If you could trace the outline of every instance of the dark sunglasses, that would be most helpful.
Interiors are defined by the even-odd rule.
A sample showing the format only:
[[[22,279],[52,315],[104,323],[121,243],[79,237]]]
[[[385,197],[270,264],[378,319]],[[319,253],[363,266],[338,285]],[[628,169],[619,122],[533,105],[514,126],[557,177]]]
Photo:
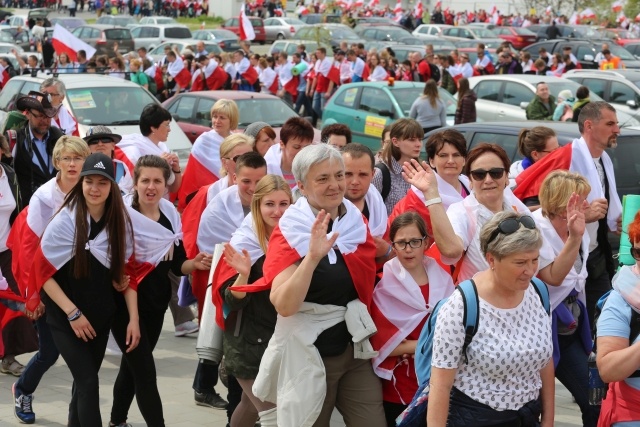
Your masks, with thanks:
[[[473,179],[477,181],[484,181],[488,173],[491,177],[491,178],[495,180],[499,179],[503,177],[505,172],[505,168],[493,168],[489,170],[478,169],[471,171],[470,170],[470,174]]]
[[[525,215],[519,218],[511,218],[504,220],[499,223],[497,228],[493,231],[487,243],[487,247],[500,233],[507,235],[513,234],[520,228],[520,224],[526,228],[532,230],[536,228],[536,224],[532,217]]]
[[[86,143],[90,146],[92,145],[96,145],[100,143],[106,144],[109,143],[115,143],[115,141],[111,139],[105,138],[107,139],[93,139]]]
[[[632,246],[631,248],[630,246],[630,252],[632,256],[635,260],[640,261],[640,248],[637,248]]]
[[[235,163],[236,163],[238,159],[241,155],[237,155],[231,158],[227,157],[222,157],[227,160],[231,160]]]

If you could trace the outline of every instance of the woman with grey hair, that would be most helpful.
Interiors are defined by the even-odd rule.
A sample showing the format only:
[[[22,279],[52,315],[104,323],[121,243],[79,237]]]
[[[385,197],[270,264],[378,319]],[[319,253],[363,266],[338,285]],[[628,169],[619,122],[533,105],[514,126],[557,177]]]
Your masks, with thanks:
[[[51,105],[59,111],[56,116],[52,118],[51,125],[60,128],[66,135],[73,136],[79,136],[77,121],[66,106],[62,105],[66,95],[66,88],[63,82],[57,78],[52,77],[43,81],[40,86],[40,92],[48,95]]]
[[[353,324],[345,321],[351,313],[368,317],[375,280],[375,245],[360,211],[345,198],[345,175],[343,159],[339,151],[325,143],[305,147],[294,158],[292,170],[302,197],[286,211],[271,236],[263,269],[265,282],[272,285],[270,299],[279,314],[274,335],[263,357],[259,374],[253,389],[257,397],[266,401],[277,402],[279,425],[294,426],[305,425],[328,426],[334,407],[340,411],[347,425],[385,426],[381,384],[375,375],[369,360],[374,355],[367,340],[372,331],[357,331]],[[296,385],[293,390],[277,389],[277,383],[290,385],[289,380]],[[280,365],[277,360],[289,361]],[[318,383],[317,378],[327,379]]]
[[[480,246],[489,268],[478,273],[471,279],[477,290],[479,301],[479,316],[478,329],[466,351],[466,361],[462,354],[465,332],[463,321],[464,304],[461,292],[455,292],[443,305],[437,318],[433,343],[433,354],[427,417],[429,427],[492,426],[512,425],[549,427],[553,425],[554,413],[554,370],[552,354],[551,320],[532,281],[537,271],[542,238],[532,217],[504,210],[494,216],[479,230]]]

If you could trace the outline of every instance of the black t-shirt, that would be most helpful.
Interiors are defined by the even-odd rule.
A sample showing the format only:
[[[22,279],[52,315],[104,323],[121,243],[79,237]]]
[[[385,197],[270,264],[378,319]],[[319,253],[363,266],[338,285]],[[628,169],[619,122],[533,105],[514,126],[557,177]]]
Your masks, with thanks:
[[[109,328],[116,309],[116,296],[117,292],[112,285],[110,270],[101,263],[87,250],[89,265],[89,277],[78,279],[73,276],[73,267],[75,258],[73,258],[55,273],[53,277],[65,294],[82,312],[95,330],[104,330]],[[66,328],[70,325],[67,316],[53,300],[52,301],[43,290],[42,294],[47,310],[47,321],[50,325],[60,328]],[[91,217],[90,224],[89,240],[94,239],[105,226],[105,217],[96,223]]]
[[[330,264],[327,255],[322,259],[313,273],[305,301],[320,304],[327,304],[345,306],[351,301],[358,297],[352,278],[342,255],[338,250],[334,249],[337,256],[336,264]],[[347,329],[346,323],[343,321],[321,333],[314,344],[322,357],[335,356],[343,353],[352,338]]]
[[[171,297],[171,284],[168,276],[169,270],[178,276],[182,276],[181,268],[187,257],[182,241],[180,241],[178,246],[174,245],[171,259],[163,260],[139,283],[138,290],[138,303],[139,311],[166,311]],[[161,212],[160,217],[157,222],[167,229],[173,232],[170,220]]]

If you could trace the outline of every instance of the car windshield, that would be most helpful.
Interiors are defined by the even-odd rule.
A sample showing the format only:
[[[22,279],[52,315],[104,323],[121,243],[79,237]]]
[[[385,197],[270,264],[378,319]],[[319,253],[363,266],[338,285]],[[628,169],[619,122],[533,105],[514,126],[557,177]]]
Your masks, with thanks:
[[[577,90],[581,85],[579,83],[571,81],[565,81],[563,78],[563,81],[555,82],[547,82],[551,95],[553,95],[556,99],[560,91],[567,89],[571,91],[574,96]],[[593,92],[590,91],[590,101],[602,101],[603,99]]]
[[[350,29],[346,28],[331,28],[329,30],[332,38],[337,39],[359,39],[358,35]]]
[[[290,18],[285,18],[284,21],[286,24],[293,25],[306,25],[306,23],[298,19]]]
[[[633,61],[637,61],[637,60],[630,52],[623,48],[612,44],[608,47],[613,55],[618,57],[624,61],[624,60]]]
[[[140,87],[91,87],[71,89],[67,89],[67,97],[74,116],[81,125],[95,125],[138,125],[141,113],[146,105],[157,102],[150,94]]]
[[[404,38],[411,37],[410,33],[404,30],[400,29],[387,29],[382,31],[382,32],[387,34],[390,40],[396,40]]]
[[[281,127],[290,117],[298,117],[298,114],[283,101],[279,99],[239,99],[234,101],[236,102],[240,115],[238,128],[245,128],[255,121],[258,116],[261,121],[268,123],[271,127]]]
[[[589,27],[575,27],[574,30],[575,34],[581,38],[596,38],[600,37],[600,35],[597,30]]]
[[[515,30],[516,34],[520,35],[531,36],[535,35],[535,33],[526,28],[514,27],[512,28]]]
[[[476,34],[476,38],[497,38],[497,35],[492,31],[487,29],[481,28],[473,28],[473,32]]]
[[[394,96],[405,116],[408,116],[412,105],[417,98],[422,92],[413,87],[408,88],[391,88],[390,90],[393,96]],[[455,115],[456,107],[456,100],[445,89],[439,88],[438,92],[440,97],[445,104],[446,105],[447,115]]]
[[[239,37],[232,32],[228,30],[214,30],[211,32],[214,36],[214,38],[218,39],[218,38],[222,39],[223,38],[228,39],[226,38],[235,39]]]
[[[156,23],[159,24],[173,24],[177,22],[172,18],[170,18],[164,17],[166,18],[159,17],[157,18],[155,18]]]

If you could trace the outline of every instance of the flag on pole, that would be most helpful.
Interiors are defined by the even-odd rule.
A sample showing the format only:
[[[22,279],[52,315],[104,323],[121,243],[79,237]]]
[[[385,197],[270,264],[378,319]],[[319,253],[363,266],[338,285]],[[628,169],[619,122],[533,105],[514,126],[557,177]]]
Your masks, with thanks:
[[[397,2],[393,10],[396,15],[401,14],[403,9],[402,6],[402,2],[401,0],[397,0]]]
[[[587,8],[580,13],[580,17],[584,19],[594,19],[596,18],[596,14],[595,13],[591,8]]]
[[[580,23],[579,20],[579,14],[575,11],[574,11],[569,20],[569,23],[572,25],[577,25]]]
[[[545,10],[546,15],[551,15],[553,10],[552,6],[548,6]]]
[[[423,14],[423,6],[421,1],[418,1],[415,6],[414,9],[414,14],[415,18],[421,18]]]
[[[623,7],[622,1],[619,0],[612,3],[612,9],[614,12],[618,12],[622,11]]]
[[[242,7],[239,19],[239,23],[240,39],[243,40],[251,40],[255,39],[255,32],[250,20],[246,15],[244,7]]]
[[[77,52],[80,50],[85,50],[87,59],[92,57],[96,54],[96,49],[78,38],[66,29],[57,23],[54,28],[52,39],[52,44],[57,55],[59,55],[64,52],[68,55],[70,61],[75,62],[77,61]]]
[[[370,0],[368,4],[368,7],[372,9],[381,2],[378,0]]]
[[[442,7],[442,3],[440,0],[436,2],[435,8],[440,8]]]

